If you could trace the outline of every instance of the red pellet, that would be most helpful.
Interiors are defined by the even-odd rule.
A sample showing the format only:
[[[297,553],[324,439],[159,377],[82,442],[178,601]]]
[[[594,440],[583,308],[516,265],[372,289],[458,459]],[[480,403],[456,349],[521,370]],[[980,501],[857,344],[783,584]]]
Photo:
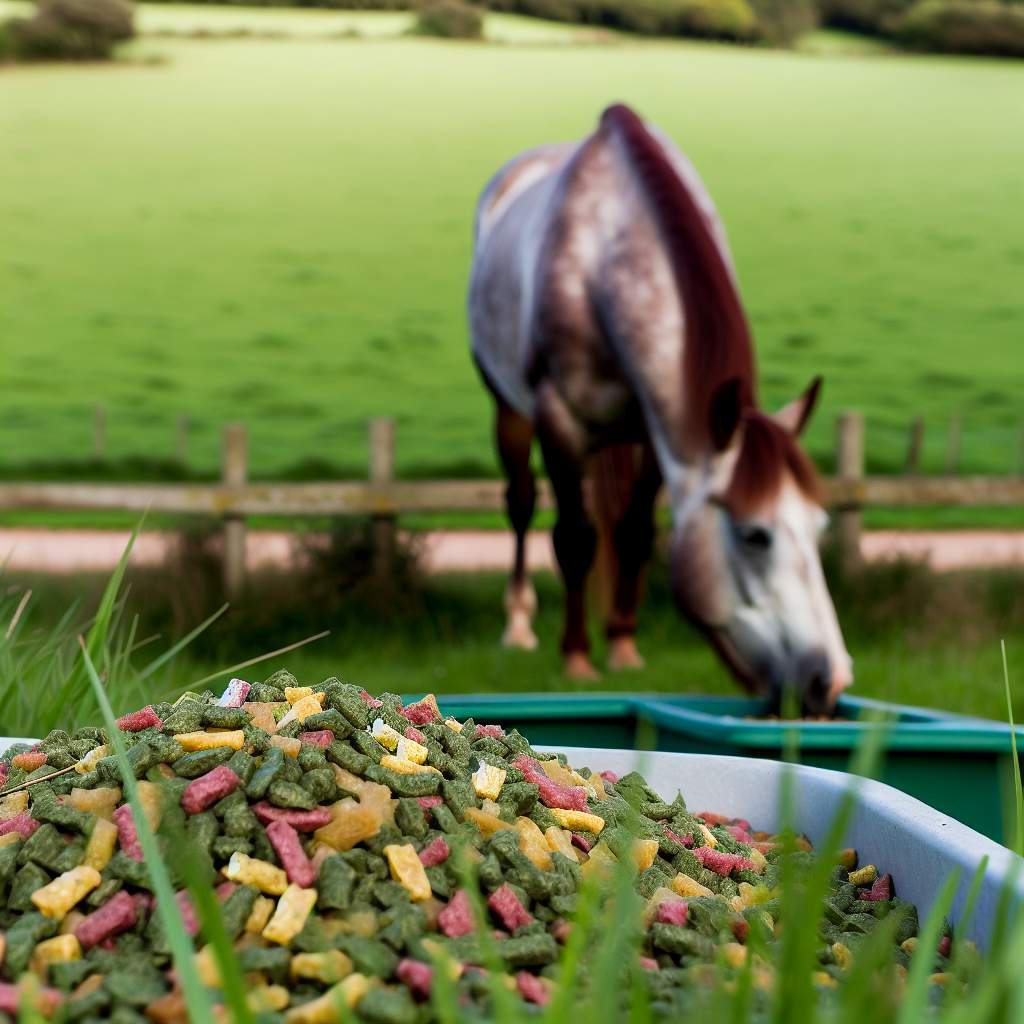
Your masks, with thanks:
[[[662,901],[658,906],[655,919],[657,923],[686,926],[688,918],[688,903],[683,900],[670,899]]]
[[[190,936],[195,936],[199,930],[199,921],[192,903],[191,898],[187,890],[182,890],[177,892],[175,897],[185,929]]]
[[[241,780],[238,775],[225,765],[219,765],[207,773],[193,780],[182,793],[181,806],[189,814],[195,814],[204,811],[221,799],[231,793],[241,785]]]
[[[438,925],[441,931],[448,937],[455,938],[472,932],[475,927],[472,909],[468,895],[465,890],[460,889],[451,899],[445,908],[441,910],[438,916]]]
[[[0,762],[0,786],[2,786],[6,781],[9,769],[8,763],[4,762]]]
[[[329,747],[334,740],[334,733],[328,729],[317,730],[301,732],[298,737],[301,743],[308,744],[324,748]]]
[[[8,1015],[13,1019],[21,1019],[20,1013],[23,991],[19,985],[8,983],[0,983],[0,1011]],[[48,987],[37,989],[33,1002],[38,1010],[46,1017],[53,1016],[64,997],[60,992]]]
[[[403,707],[398,708],[399,713],[414,725],[424,725],[438,720],[438,715],[433,706],[423,701]]]
[[[501,920],[510,933],[514,933],[519,927],[529,924],[533,921],[533,917],[528,913],[508,884],[504,884],[489,896],[487,902],[488,906]]]
[[[279,820],[266,825],[266,833],[285,871],[290,882],[303,888],[310,888],[316,880],[316,871],[302,846],[297,830],[286,822]]]
[[[613,785],[619,783],[619,777],[615,772],[608,770],[600,772],[600,777],[606,782]]]
[[[143,856],[141,846],[139,842],[131,806],[126,803],[114,810],[112,817],[118,829],[118,836],[120,848],[126,855],[139,862],[143,862]]]
[[[521,997],[526,1001],[543,1007],[549,1002],[550,994],[547,988],[538,977],[526,971],[521,971],[516,974],[516,986]]]
[[[307,810],[288,809],[275,807],[264,800],[252,806],[253,811],[262,824],[268,824],[274,821],[284,821],[300,832],[311,832],[328,824],[331,820],[331,813],[329,808],[324,807]]]
[[[422,809],[427,810],[445,803],[441,796],[428,796],[426,797],[417,798],[419,804]]]
[[[32,772],[46,764],[49,756],[43,752],[33,751],[17,754],[13,759],[11,763],[14,768],[23,770],[27,772]]]
[[[223,902],[231,896],[238,887],[235,882],[226,881],[218,885],[215,891],[216,896],[219,902]]]
[[[383,702],[378,699],[373,697],[363,688],[360,692],[360,696],[367,705],[372,708],[378,708],[383,706]]]
[[[427,846],[419,852],[419,858],[422,864],[426,867],[435,866],[446,861],[450,854],[450,850],[448,844],[443,836],[438,836]]]
[[[524,755],[519,755],[512,764],[522,772],[526,781],[538,786],[540,799],[546,806],[551,807],[585,812],[589,811],[586,791],[581,787],[565,786],[549,778],[543,771],[537,761]]]
[[[219,706],[230,708],[240,708],[245,702],[251,689],[251,684],[239,678],[232,678],[218,702]]]
[[[753,836],[745,829],[739,825],[727,825],[726,830],[738,841],[748,845],[754,842]]]
[[[18,833],[23,839],[27,839],[40,827],[40,823],[34,820],[27,810],[7,820],[0,823],[0,835],[5,835],[11,833]]]
[[[592,845],[588,839],[579,833],[571,833],[571,841],[572,845],[580,849],[585,853],[589,853],[592,849]]]
[[[649,957],[644,956],[640,956],[638,960],[640,967],[645,970],[654,971],[660,970],[660,966],[658,965],[657,961]]]
[[[876,879],[868,892],[862,892],[859,898],[866,901],[888,901],[893,898],[892,875],[887,873]]]
[[[717,825],[724,825],[734,820],[724,815],[709,811],[702,811],[696,816],[702,819],[708,826]]]
[[[408,958],[403,958],[399,963],[396,970],[396,975],[410,990],[417,999],[426,1000],[430,997],[432,978],[432,969],[428,964]]]
[[[754,841],[749,844],[752,848],[763,854],[766,854],[776,849],[778,845],[777,843],[770,841]]]
[[[138,921],[138,904],[132,895],[122,890],[116,894],[101,907],[84,918],[73,931],[84,949],[88,949],[133,927]]]
[[[161,721],[152,707],[148,706],[139,711],[124,715],[116,721],[117,727],[123,732],[137,732],[152,727],[157,727],[161,725]]]
[[[476,725],[477,737],[487,737],[497,739],[503,738],[505,734],[503,729],[499,726],[494,724]]]
[[[405,728],[403,735],[408,739],[423,745],[427,745],[427,737],[421,732],[413,726],[410,725]]]
[[[937,950],[940,955],[948,958],[950,954],[952,942],[950,935],[944,935],[940,940],[938,944]]]
[[[731,924],[731,929],[736,940],[741,943],[745,943],[749,933],[749,922],[743,917],[734,918]]]
[[[729,853],[715,849],[704,847],[697,847],[692,851],[703,866],[724,877],[730,875],[733,870],[754,870],[754,865],[752,861],[739,855]]]
[[[663,826],[666,836],[673,841],[685,847],[689,848],[694,845],[694,838],[690,835],[684,836],[680,836],[667,826]]]
[[[551,934],[558,942],[563,944],[567,942],[572,932],[573,928],[572,924],[565,920],[558,920],[551,928]]]

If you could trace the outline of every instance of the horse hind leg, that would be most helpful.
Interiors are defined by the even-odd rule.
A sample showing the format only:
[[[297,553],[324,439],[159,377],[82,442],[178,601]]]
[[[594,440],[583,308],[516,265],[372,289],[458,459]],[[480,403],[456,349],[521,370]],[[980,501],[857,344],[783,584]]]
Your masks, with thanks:
[[[496,422],[497,447],[508,483],[505,494],[507,513],[515,535],[515,551],[513,568],[504,596],[506,623],[502,643],[507,647],[534,650],[539,643],[531,625],[537,606],[536,594],[527,573],[525,552],[526,536],[534,513],[536,501],[536,481],[530,465],[533,431],[530,421],[499,400]]]

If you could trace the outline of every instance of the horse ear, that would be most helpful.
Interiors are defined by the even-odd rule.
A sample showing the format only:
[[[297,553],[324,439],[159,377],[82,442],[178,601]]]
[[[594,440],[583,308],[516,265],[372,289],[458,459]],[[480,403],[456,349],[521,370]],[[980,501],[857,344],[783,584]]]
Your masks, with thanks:
[[[795,438],[801,435],[815,408],[818,400],[823,382],[821,375],[815,377],[802,395],[790,402],[775,413],[773,419]]]
[[[731,377],[719,384],[712,395],[709,407],[709,432],[713,446],[716,451],[722,451],[727,448],[735,433],[740,421],[743,410],[742,396],[743,382],[740,377]]]

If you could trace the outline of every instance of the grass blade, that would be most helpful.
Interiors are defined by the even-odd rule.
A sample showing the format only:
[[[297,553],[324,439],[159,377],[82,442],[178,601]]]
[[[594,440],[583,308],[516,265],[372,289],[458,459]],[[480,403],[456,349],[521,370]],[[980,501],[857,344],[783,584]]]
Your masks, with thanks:
[[[287,653],[324,638],[329,635],[330,630],[324,630],[319,633],[276,650],[247,660],[225,669],[220,670],[189,684],[181,689],[200,689],[208,683],[274,657]]]
[[[138,677],[141,682],[152,675],[171,660],[227,611],[229,605],[225,603],[206,619],[192,630],[165,652],[140,671]]]

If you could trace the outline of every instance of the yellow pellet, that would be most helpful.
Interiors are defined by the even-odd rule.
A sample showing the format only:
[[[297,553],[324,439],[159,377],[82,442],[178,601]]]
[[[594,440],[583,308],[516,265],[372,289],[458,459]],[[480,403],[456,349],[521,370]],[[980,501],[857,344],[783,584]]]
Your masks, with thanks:
[[[724,944],[721,948],[723,958],[728,966],[735,968],[739,968],[746,962],[748,955],[748,948],[736,942],[730,942]]]
[[[230,747],[237,750],[242,748],[245,741],[244,732],[240,730],[233,730],[217,733],[206,731],[201,731],[177,735],[174,737],[183,749],[190,752],[211,749],[219,747]]]
[[[334,949],[318,953],[299,953],[292,957],[290,971],[293,978],[311,979],[326,985],[335,984],[352,972],[353,966],[351,959],[342,951]]]
[[[269,895],[281,896],[288,888],[288,881],[285,871],[265,861],[254,858],[242,852],[234,852],[231,857],[229,863],[221,870],[226,878],[239,884],[252,885]]]
[[[853,962],[853,954],[849,947],[840,942],[836,942],[831,945],[831,951],[834,959],[837,965],[844,970],[848,970]]]
[[[98,761],[105,757],[109,756],[112,752],[109,745],[105,744],[96,747],[77,762],[75,766],[76,773],[81,774],[86,774],[92,772],[95,768]]]
[[[341,1007],[350,1010],[354,1009],[370,989],[371,983],[364,975],[356,973],[348,976],[321,996],[302,1005],[288,1010],[285,1018],[286,1024],[339,1024],[344,1019]]]
[[[679,895],[692,898],[709,897],[713,895],[712,891],[685,873],[680,872],[670,881],[671,888]]]
[[[259,896],[254,902],[253,906],[244,928],[245,932],[251,934],[260,934],[268,923],[275,907],[274,901],[264,896]]]
[[[102,818],[97,818],[86,846],[82,863],[98,871],[102,871],[110,860],[114,853],[118,842],[118,828],[112,821]]]
[[[122,801],[122,790],[117,786],[110,787],[99,787],[92,789],[72,788],[65,801],[77,810],[95,814],[99,817],[110,820],[115,809]]]
[[[944,987],[950,982],[952,975],[947,972],[939,972],[929,975],[929,983],[933,985]]]
[[[465,818],[473,822],[484,837],[488,837],[500,830],[507,829],[514,830],[514,826],[495,815],[476,808],[469,807],[464,813]]]
[[[394,752],[397,750],[398,744],[404,737],[396,730],[386,723],[381,718],[377,718],[373,722],[370,729],[371,735],[379,743],[389,751]]]
[[[449,717],[444,719],[445,726],[455,732],[460,733],[462,732],[464,727],[462,723],[451,717]]]
[[[288,757],[297,758],[302,746],[301,741],[297,738],[293,737],[291,738],[274,735],[270,737],[269,745],[279,747]]]
[[[0,798],[0,821],[5,821],[16,817],[27,810],[29,805],[29,794],[27,790],[20,791],[8,794]]]
[[[547,870],[553,867],[551,852],[544,834],[532,819],[525,817],[518,817],[515,824],[520,836],[520,849],[535,866],[543,870]]]
[[[307,889],[289,884],[279,900],[273,915],[261,934],[264,939],[286,946],[302,929],[316,902],[318,892],[314,889]]]
[[[911,956],[915,953],[918,941],[916,936],[914,937],[909,937],[901,943],[901,949],[909,956]]]
[[[161,787],[157,784],[142,779],[138,784],[139,797],[145,816],[150,828],[154,833],[158,830],[162,818],[163,802],[163,795]]]
[[[717,848],[719,842],[706,826],[698,822],[698,828],[703,839],[703,845],[712,849]]]
[[[637,867],[638,871],[644,872],[651,867],[657,857],[659,850],[659,843],[655,840],[637,840],[633,846],[633,857]]]
[[[280,985],[262,985],[250,990],[246,996],[246,1001],[250,1009],[255,1013],[275,1012],[283,1010],[289,1005],[290,997],[288,990]]]
[[[838,856],[838,863],[849,871],[855,870],[858,858],[856,849],[852,848],[846,848],[841,850]]]
[[[47,885],[41,887],[31,894],[31,900],[38,910],[46,916],[60,920],[82,899],[101,884],[101,876],[95,868],[82,864],[60,875]]]
[[[278,725],[279,729],[293,721],[302,722],[311,715],[320,713],[323,709],[320,700],[321,694],[313,694],[304,697],[292,705],[291,709],[281,720]]]
[[[284,691],[285,698],[288,703],[293,705],[305,697],[312,696],[314,692],[311,686],[303,687],[286,687]]]
[[[595,814],[558,808],[552,808],[550,813],[561,826],[572,831],[587,831],[595,833],[600,833],[604,827],[606,821]]]
[[[619,861],[609,847],[602,841],[595,845],[591,851],[587,860],[581,868],[581,874],[585,877],[610,875]]]
[[[430,884],[416,850],[411,844],[400,845],[391,844],[384,847],[384,854],[387,859],[392,878],[404,887],[413,901],[423,901],[429,899],[432,895]]]
[[[767,861],[765,857],[760,851],[755,848],[751,848],[749,858],[754,865],[754,869],[757,874],[763,874],[767,866]]]
[[[81,959],[82,952],[79,940],[72,934],[62,934],[39,943],[32,953],[30,966],[34,972],[42,975],[50,964]]]
[[[499,796],[507,774],[505,770],[481,761],[476,772],[472,774],[471,778],[474,789],[478,797],[494,800]]]
[[[872,884],[877,878],[877,869],[875,865],[870,864],[858,870],[850,872],[848,877],[851,884],[858,886],[863,886]]]
[[[558,826],[548,826],[544,833],[550,852],[558,852],[577,863],[579,859],[576,848],[572,846],[571,834]]]
[[[193,960],[201,981],[204,986],[212,988],[219,988],[222,984],[215,956],[210,945],[205,945],[194,955]]]
[[[442,774],[432,766],[418,764],[386,753],[381,759],[380,766],[400,774],[408,775],[426,773],[433,773]]]
[[[425,763],[429,754],[427,747],[415,741],[402,736],[398,742],[395,752],[397,757],[414,762],[421,765]]]
[[[20,834],[16,832],[11,832],[0,837],[0,848],[16,844],[21,842],[22,838]]]
[[[820,987],[833,988],[837,987],[838,983],[831,975],[823,971],[817,971],[812,974],[812,980],[814,984]]]

